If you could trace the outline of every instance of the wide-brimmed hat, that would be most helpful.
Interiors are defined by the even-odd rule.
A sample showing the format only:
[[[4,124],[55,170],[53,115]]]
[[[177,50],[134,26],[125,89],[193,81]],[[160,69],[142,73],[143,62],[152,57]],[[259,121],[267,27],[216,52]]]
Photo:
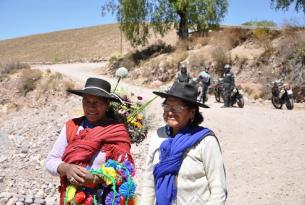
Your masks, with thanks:
[[[83,94],[88,94],[96,96],[98,96],[109,99],[109,100],[117,102],[120,102],[120,99],[113,93],[111,93],[111,85],[108,81],[98,78],[88,78],[85,84],[85,88],[81,90],[68,89],[67,91],[74,94],[81,96],[85,95]]]
[[[197,101],[197,91],[195,85],[187,83],[181,83],[177,81],[175,81],[171,88],[167,91],[166,92],[154,91],[153,93],[163,98],[172,97],[174,97],[180,99],[184,101],[192,104],[197,105],[204,108],[208,108],[210,107],[206,105]]]

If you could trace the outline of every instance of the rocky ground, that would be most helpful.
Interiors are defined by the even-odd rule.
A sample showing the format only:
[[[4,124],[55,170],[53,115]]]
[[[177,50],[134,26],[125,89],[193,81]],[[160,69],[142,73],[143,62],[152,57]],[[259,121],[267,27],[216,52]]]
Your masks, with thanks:
[[[220,141],[222,147],[224,160],[227,172],[228,200],[229,205],[242,205],[273,204],[282,205],[286,204],[305,205],[305,133],[305,104],[296,104],[296,108],[291,111],[285,110],[275,110],[269,101],[253,101],[246,99],[246,105],[244,109],[235,108],[229,109],[222,109],[220,104],[215,102],[214,98],[210,95],[208,103],[212,109],[201,110],[205,117],[204,125],[214,130]],[[70,118],[81,114],[80,99],[76,96],[51,98],[45,106],[23,108],[9,113],[0,112],[0,204],[18,205],[31,204],[57,204],[58,193],[57,188],[59,182],[57,177],[53,177],[46,172],[44,166],[44,161],[65,121]],[[137,166],[136,182],[139,184],[137,192],[140,196],[141,184],[146,182],[141,177],[143,171],[146,152],[150,134],[156,127],[162,124],[162,111],[160,105],[162,99],[156,99],[146,112],[153,113],[154,119],[151,124],[152,128],[147,139],[138,146],[133,145],[132,150]],[[97,76],[94,66],[89,69],[86,65],[68,66],[61,65],[47,68],[65,73],[82,85],[88,76]],[[124,81],[119,85],[137,94],[142,95],[145,99],[149,99],[153,96],[150,89],[132,85]],[[115,79],[110,79],[114,85]],[[41,70],[47,67],[40,66]],[[83,69],[87,68],[85,73]]]

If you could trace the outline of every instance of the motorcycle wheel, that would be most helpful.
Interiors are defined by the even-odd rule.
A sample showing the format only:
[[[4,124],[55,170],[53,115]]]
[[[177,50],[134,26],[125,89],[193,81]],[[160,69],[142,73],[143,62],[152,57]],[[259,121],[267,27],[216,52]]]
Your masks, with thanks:
[[[271,101],[272,101],[273,106],[277,109],[281,109],[283,105],[282,103],[278,102],[277,101],[275,98],[276,97],[272,97]]]
[[[243,108],[244,106],[244,98],[243,97],[239,97],[241,98],[237,99],[237,103],[239,108]]]
[[[294,102],[293,98],[288,98],[288,100],[286,102],[286,106],[288,110],[292,110],[294,107]]]

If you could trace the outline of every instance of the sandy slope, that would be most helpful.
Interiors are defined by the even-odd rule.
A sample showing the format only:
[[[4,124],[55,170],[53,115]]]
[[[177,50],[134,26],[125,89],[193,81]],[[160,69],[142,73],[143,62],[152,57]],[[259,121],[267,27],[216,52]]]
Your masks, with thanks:
[[[229,205],[264,205],[262,204],[279,205],[283,204],[305,205],[305,104],[296,104],[296,109],[289,111],[285,108],[282,110],[275,110],[269,102],[257,103],[259,102],[252,103],[248,101],[244,109],[235,108],[227,109],[220,108],[222,104],[217,104],[211,95],[208,102],[212,109],[201,110],[205,117],[204,125],[214,130],[220,141],[222,147],[225,164],[227,172],[228,202]],[[37,66],[40,68],[60,72],[69,76],[73,79],[83,83],[88,76],[97,76],[96,68],[102,66],[101,64],[71,64],[67,65]],[[137,158],[138,170],[138,181],[140,184],[143,163],[147,149],[147,140],[139,147],[133,146],[133,152]],[[149,99],[153,96],[150,89],[130,85],[124,82],[119,85],[138,95],[142,95],[145,99]],[[162,99],[157,99],[150,107],[148,112],[155,114],[154,127],[162,124],[162,111],[160,105]],[[114,84],[115,80],[107,78]]]

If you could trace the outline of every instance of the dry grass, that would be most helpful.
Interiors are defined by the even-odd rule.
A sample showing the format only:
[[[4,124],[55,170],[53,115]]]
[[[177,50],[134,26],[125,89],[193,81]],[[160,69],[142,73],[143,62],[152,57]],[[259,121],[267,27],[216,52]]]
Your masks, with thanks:
[[[223,68],[225,64],[231,64],[231,57],[228,51],[224,48],[220,46],[217,46],[212,52],[212,56],[213,60],[215,63],[215,69],[216,67],[215,73],[219,74],[217,75],[222,75],[223,71]]]
[[[4,63],[7,62],[41,62],[54,63],[85,60],[102,59],[107,59],[112,55],[121,51],[121,33],[117,24],[108,24],[110,25],[105,25],[69,30],[36,35],[14,39],[8,40],[0,41],[0,62]],[[172,30],[162,39],[166,42],[174,45],[177,39],[175,34]],[[122,43],[122,52],[126,53],[134,50],[123,36]],[[159,38],[152,35],[149,43],[152,44]]]
[[[265,91],[265,90],[262,84],[252,83],[242,83],[244,84],[240,84],[240,85],[244,91],[248,94],[250,98],[255,99],[255,100],[260,98],[264,98],[266,94]]]
[[[26,63],[14,62],[16,63],[0,64],[0,82],[8,78],[9,78],[10,75],[18,71],[18,70],[25,69],[29,69],[30,67],[30,65]]]
[[[23,94],[23,96],[26,96],[27,93],[35,89],[36,89],[36,87],[38,80],[40,80],[42,76],[42,72],[40,70],[34,69],[23,69],[21,72],[20,82],[19,87],[19,92]]]

